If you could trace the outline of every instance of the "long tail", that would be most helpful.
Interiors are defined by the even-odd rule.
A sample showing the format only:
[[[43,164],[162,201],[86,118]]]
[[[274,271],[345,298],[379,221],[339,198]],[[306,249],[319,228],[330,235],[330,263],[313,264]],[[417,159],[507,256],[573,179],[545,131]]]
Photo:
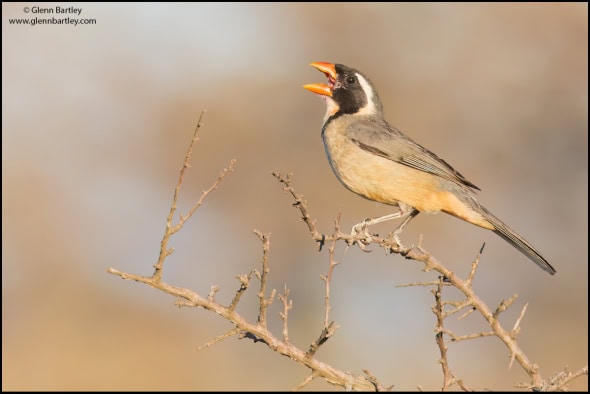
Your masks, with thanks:
[[[485,217],[494,227],[493,231],[525,255],[542,269],[552,275],[553,275],[557,272],[542,255],[526,240],[509,227],[485,208],[483,206],[479,205],[481,212]]]

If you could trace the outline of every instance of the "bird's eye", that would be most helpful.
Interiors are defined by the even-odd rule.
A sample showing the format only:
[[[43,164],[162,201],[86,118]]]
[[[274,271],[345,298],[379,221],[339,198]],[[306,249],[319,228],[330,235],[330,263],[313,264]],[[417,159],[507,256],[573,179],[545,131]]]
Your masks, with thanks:
[[[346,78],[346,82],[349,84],[354,84],[356,81],[356,77],[354,76],[350,76]]]

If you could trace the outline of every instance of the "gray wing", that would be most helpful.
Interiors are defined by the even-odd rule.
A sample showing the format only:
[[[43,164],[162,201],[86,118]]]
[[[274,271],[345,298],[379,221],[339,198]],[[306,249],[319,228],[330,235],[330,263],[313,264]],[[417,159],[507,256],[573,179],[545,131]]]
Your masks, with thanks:
[[[347,127],[347,134],[359,147],[372,153],[415,169],[429,173],[476,190],[480,190],[477,186],[468,180],[446,162],[435,154],[412,140],[397,129],[393,127],[383,120],[370,120],[365,118],[362,121],[354,122]]]

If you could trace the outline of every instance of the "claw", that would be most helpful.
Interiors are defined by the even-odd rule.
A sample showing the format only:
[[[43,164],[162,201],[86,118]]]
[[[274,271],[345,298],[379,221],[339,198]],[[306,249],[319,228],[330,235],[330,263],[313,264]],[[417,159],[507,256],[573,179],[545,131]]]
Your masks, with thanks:
[[[366,249],[367,245],[368,244],[363,243],[363,241],[359,241],[361,242],[357,242],[357,246],[358,245],[360,250],[366,253],[369,253],[373,251],[371,250]]]
[[[372,236],[368,232],[367,227],[367,223],[368,219],[364,221],[353,226],[351,232],[351,237],[359,238],[347,243],[350,245],[354,245],[356,243],[362,251],[368,253],[372,251],[365,249],[372,241]]]

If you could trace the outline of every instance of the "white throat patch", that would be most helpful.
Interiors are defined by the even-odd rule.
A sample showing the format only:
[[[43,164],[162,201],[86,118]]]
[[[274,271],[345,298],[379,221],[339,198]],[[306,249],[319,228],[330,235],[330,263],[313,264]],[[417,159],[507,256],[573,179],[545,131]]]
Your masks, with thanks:
[[[326,96],[323,96],[325,100],[327,105],[327,109],[322,124],[325,124],[328,119],[333,115],[340,109],[338,105],[335,101],[335,100],[330,97]]]
[[[358,111],[359,114],[372,115],[377,113],[377,109],[374,102],[374,94],[373,89],[367,80],[363,76],[356,72],[356,76],[366,96],[367,100],[367,104]]]

